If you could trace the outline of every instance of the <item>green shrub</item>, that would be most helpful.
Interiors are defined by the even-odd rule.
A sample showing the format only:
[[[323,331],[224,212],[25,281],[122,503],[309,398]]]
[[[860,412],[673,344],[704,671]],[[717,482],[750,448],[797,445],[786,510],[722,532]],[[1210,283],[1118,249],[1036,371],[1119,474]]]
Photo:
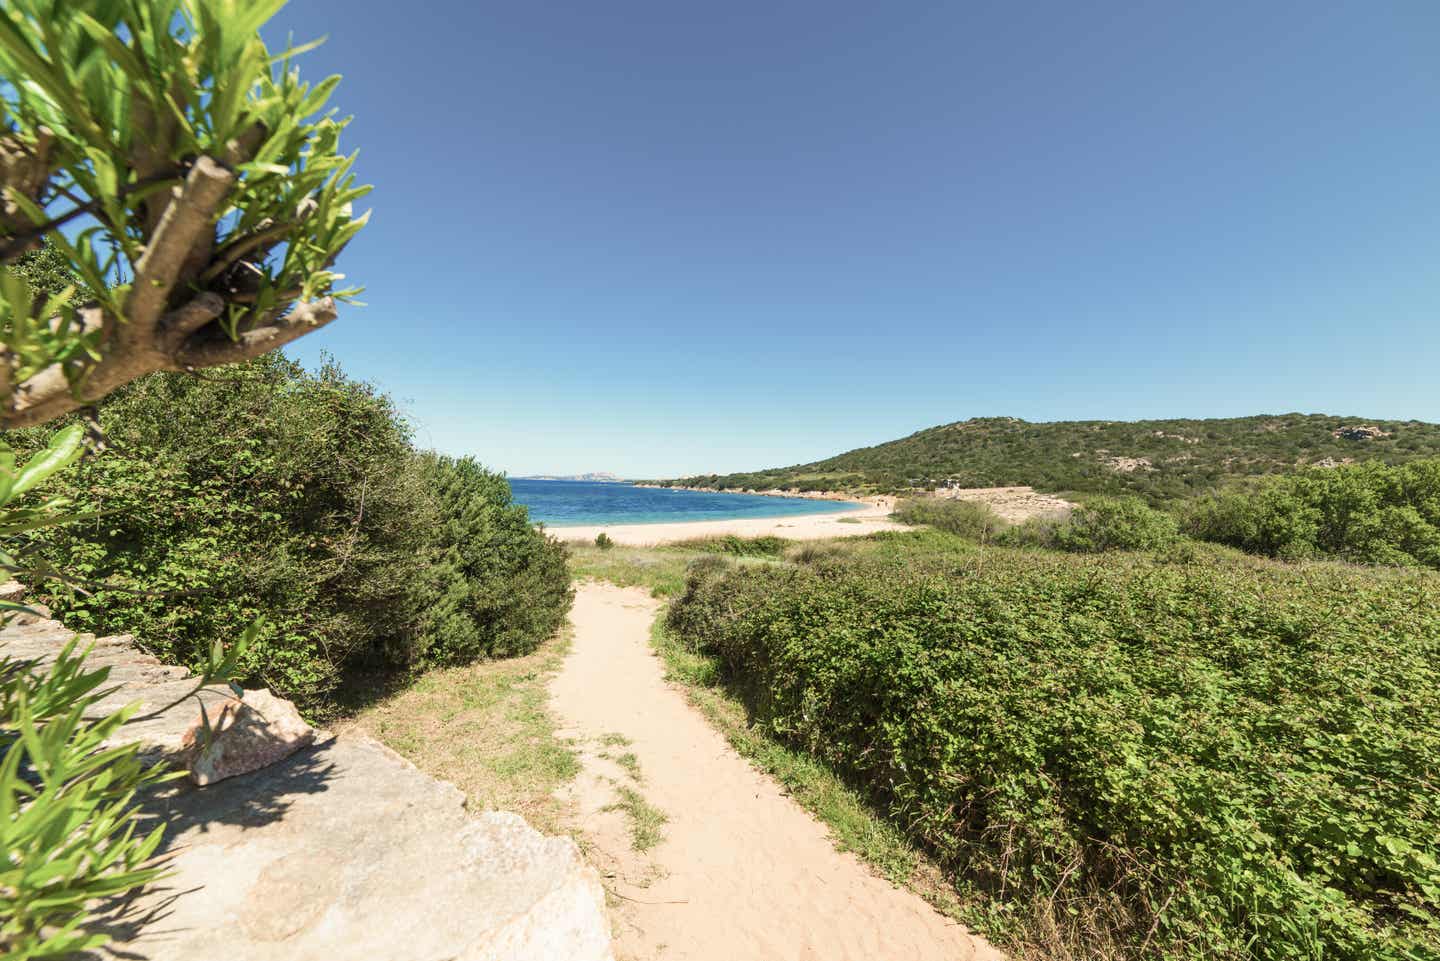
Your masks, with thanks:
[[[988,504],[958,499],[925,497],[909,499],[901,502],[891,516],[896,520],[907,525],[925,525],[983,543],[987,542],[1007,525]]]
[[[1191,503],[1185,513],[1186,528],[1196,538],[1237,547],[1248,552],[1291,560],[1309,557],[1327,557],[1362,563],[1440,568],[1440,458],[1391,467],[1376,463],[1310,469],[1291,475],[1269,478],[1249,488],[1226,491]]]
[[[1052,516],[1036,516],[1028,518],[1024,521],[1006,528],[996,535],[994,543],[1001,546],[1035,548],[1058,549],[1057,540],[1057,530],[1068,521],[1068,517]]]
[[[560,628],[573,597],[563,544],[536,532],[524,507],[511,502],[511,489],[503,476],[484,469],[471,458],[455,459],[427,453],[420,458],[422,473],[440,514],[439,524],[432,529],[431,592],[421,605],[421,619],[413,661],[428,664],[464,663],[483,657],[505,657],[528,653]]]
[[[610,550],[615,546],[615,542],[607,533],[602,531],[596,537],[594,542],[595,546],[603,550]]]
[[[162,660],[194,665],[215,641],[232,638],[263,613],[268,625],[248,653],[244,675],[313,709],[337,687],[345,665],[360,658],[405,663],[416,598],[424,593],[428,534],[436,519],[411,453],[409,436],[388,399],[329,365],[313,376],[284,358],[269,357],[198,379],[175,374],[153,375],[119,391],[100,407],[99,418],[111,450],[80,465],[61,490],[98,519],[45,532],[35,545],[56,567],[98,583],[86,594],[53,588],[42,597],[73,629],[137,635]]]
[[[735,535],[723,535],[682,541],[674,546],[687,550],[747,557],[777,557],[783,554],[791,542],[781,537],[770,536],[743,537]]]
[[[866,788],[883,808],[996,905],[982,920],[1001,926],[1034,910],[1093,946],[1097,924],[1132,957],[1393,959],[1431,957],[1440,949],[1440,801],[1435,763],[1440,748],[1440,581],[1433,576],[1319,567],[1289,569],[1238,558],[1199,565],[1156,564],[1140,555],[1092,558],[995,549],[943,562],[919,560],[696,572],[668,616],[668,628],[689,647],[717,656],[763,729],[813,753]]]
[[[839,542],[812,541],[799,544],[789,549],[785,555],[785,559],[793,563],[804,565],[811,565],[839,559],[849,555],[850,551],[846,546]]]
[[[569,607],[560,549],[531,528],[501,479],[472,464],[416,455],[407,429],[389,398],[328,364],[313,374],[281,357],[221,369],[203,379],[174,374],[154,375],[118,392],[99,407],[110,450],[81,464],[59,491],[99,518],[37,535],[34,547],[58,568],[96,582],[86,594],[53,588],[43,597],[72,628],[135,634],[162,660],[195,665],[216,641],[235,637],[260,614],[267,624],[246,655],[241,674],[323,714],[350,667],[402,668],[530,649],[551,632]]]
[[[1054,546],[1062,550],[1078,553],[1097,553],[1114,550],[1153,550],[1168,547],[1179,538],[1178,522],[1169,514],[1152,508],[1137,497],[1094,498],[1073,510],[1067,521],[1053,527]]]

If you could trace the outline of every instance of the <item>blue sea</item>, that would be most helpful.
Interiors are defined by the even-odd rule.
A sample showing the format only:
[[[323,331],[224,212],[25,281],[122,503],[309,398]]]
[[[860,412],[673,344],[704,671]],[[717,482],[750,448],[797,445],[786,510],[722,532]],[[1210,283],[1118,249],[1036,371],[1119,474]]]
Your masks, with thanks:
[[[635,487],[627,484],[580,481],[515,479],[509,481],[515,501],[527,506],[531,519],[552,527],[586,525],[654,523],[775,517],[837,512],[862,506],[839,501]]]

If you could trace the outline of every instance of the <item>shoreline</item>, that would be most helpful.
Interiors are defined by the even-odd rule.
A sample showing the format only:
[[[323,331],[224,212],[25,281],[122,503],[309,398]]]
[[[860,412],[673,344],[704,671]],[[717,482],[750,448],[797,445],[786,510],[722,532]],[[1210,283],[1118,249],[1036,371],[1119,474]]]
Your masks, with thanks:
[[[646,489],[669,490],[676,490],[705,493],[737,494],[755,496],[780,497],[800,499],[841,501],[855,503],[868,503],[876,498],[873,496],[859,496],[837,492],[815,491],[803,491],[796,489],[784,489],[774,488],[761,490],[748,488],[740,489],[721,489],[706,487],[641,483],[634,483],[629,486]],[[895,499],[894,495],[886,495],[893,504]]]
[[[564,542],[592,542],[601,533],[607,534],[615,543],[627,546],[652,547],[701,538],[731,535],[743,537],[777,536],[793,540],[809,540],[861,535],[887,530],[903,530],[909,528],[888,519],[895,502],[893,496],[842,499],[857,506],[849,510],[811,514],[705,520],[599,524],[558,526],[544,525],[545,532]],[[843,498],[828,497],[822,499],[839,500]]]

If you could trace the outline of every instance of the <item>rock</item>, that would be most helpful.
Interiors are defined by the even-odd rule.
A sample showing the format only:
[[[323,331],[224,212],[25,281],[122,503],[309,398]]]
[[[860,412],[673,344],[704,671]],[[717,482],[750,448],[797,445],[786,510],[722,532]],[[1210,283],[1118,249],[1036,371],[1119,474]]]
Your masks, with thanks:
[[[1131,473],[1138,471],[1150,471],[1155,469],[1149,458],[1140,457],[1115,456],[1102,456],[1100,460],[1116,472]]]
[[[1355,441],[1365,441],[1390,435],[1375,425],[1350,425],[1335,429],[1332,434],[1335,438]]]
[[[294,705],[263,690],[245,691],[243,700],[225,702],[218,711],[207,711],[210,731],[207,744],[204,718],[198,718],[186,734],[181,744],[186,766],[193,784],[204,786],[228,778],[252,772],[281,760],[314,742],[316,732],[301,719]]]
[[[17,581],[11,580],[0,585],[0,601],[4,601],[14,603],[18,603],[22,601],[25,593],[24,585]]]
[[[52,612],[46,605],[35,603],[26,604],[28,611],[15,612],[10,622],[17,626],[27,626],[37,624],[50,618]]]
[[[142,804],[143,830],[162,822],[168,826],[163,847],[172,875],[128,902],[127,915],[108,931],[117,939],[96,960],[201,961],[234,955],[252,961],[326,961],[373,958],[379,961],[613,961],[602,885],[570,838],[542,836],[515,813],[468,813],[460,790],[425,775],[394,752],[363,735],[344,733],[250,775],[203,788],[168,786]],[[159,911],[160,921],[128,926]]]
[[[243,707],[221,688],[203,688],[185,668],[164,666],[127,635],[96,638],[88,665],[109,668],[111,692],[91,707],[95,717],[135,703],[138,717],[120,728],[107,745],[136,744],[143,763],[191,763],[192,777],[207,788],[169,780],[140,798],[141,832],[166,827],[159,855],[171,873],[160,882],[109,906],[96,930],[115,939],[103,949],[78,955],[89,961],[199,961],[234,955],[253,961],[328,961],[361,957],[393,961],[613,961],[601,880],[570,839],[542,836],[516,815],[494,812],[472,817],[459,790],[424,774],[391,750],[364,736],[329,737],[306,726],[292,705],[263,691],[245,692]],[[0,625],[0,652],[41,671],[76,634],[54,620]],[[206,746],[195,718],[198,698],[218,735]]]

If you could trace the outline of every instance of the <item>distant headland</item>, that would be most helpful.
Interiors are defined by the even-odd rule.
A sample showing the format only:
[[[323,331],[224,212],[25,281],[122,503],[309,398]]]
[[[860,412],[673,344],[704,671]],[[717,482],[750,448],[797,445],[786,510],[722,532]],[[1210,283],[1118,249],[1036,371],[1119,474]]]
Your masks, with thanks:
[[[516,475],[516,479],[529,480],[553,480],[607,483],[630,483],[626,480],[612,473],[601,471],[569,475]]]

